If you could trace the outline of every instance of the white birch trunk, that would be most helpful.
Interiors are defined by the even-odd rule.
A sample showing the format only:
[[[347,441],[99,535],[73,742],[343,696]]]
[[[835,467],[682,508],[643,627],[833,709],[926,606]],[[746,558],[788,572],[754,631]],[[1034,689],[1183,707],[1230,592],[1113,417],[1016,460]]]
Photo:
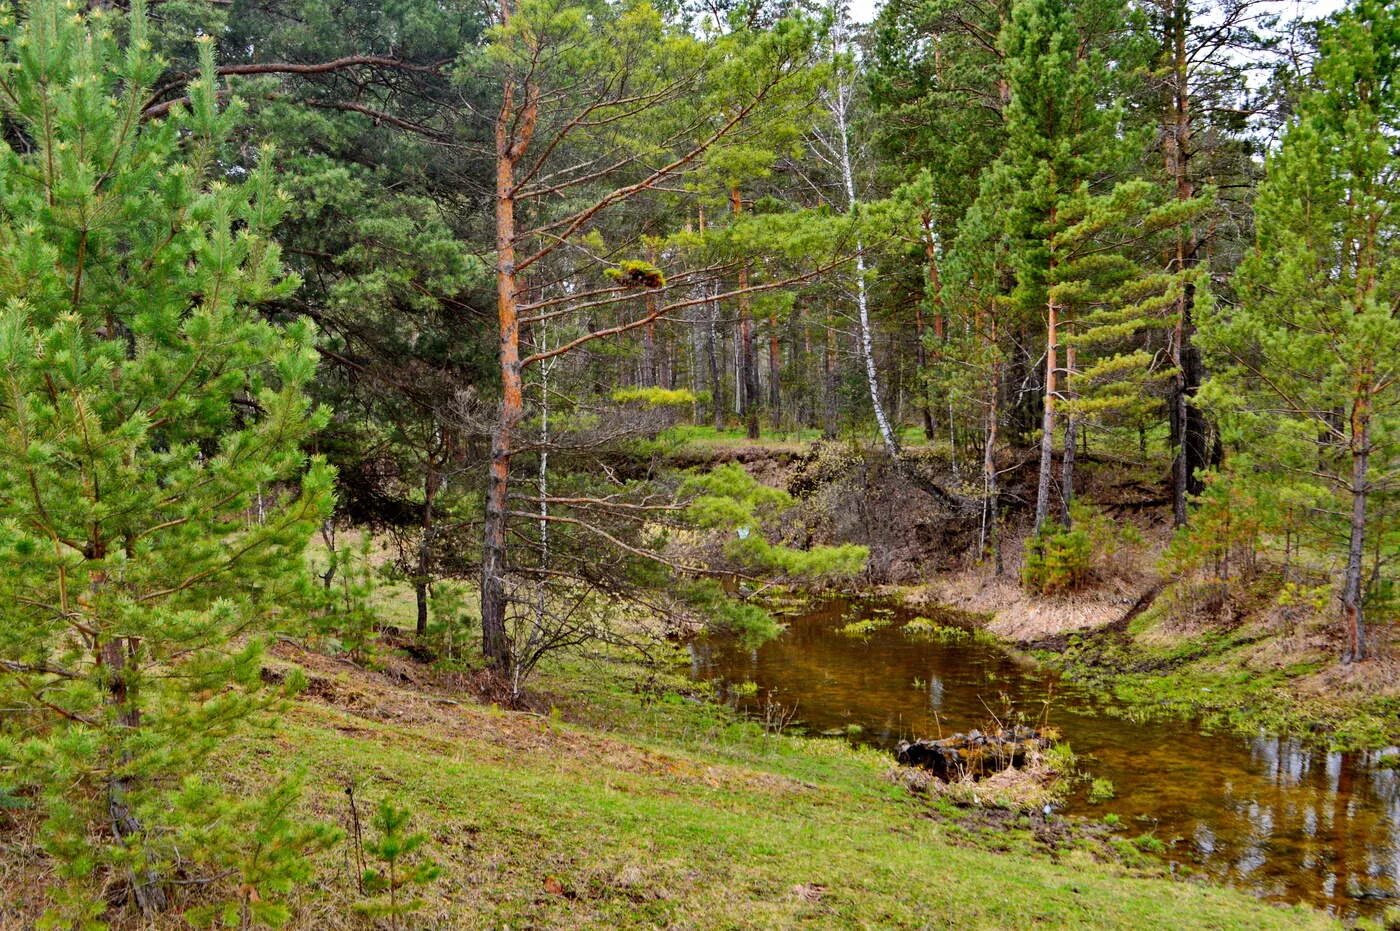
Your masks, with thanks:
[[[869,392],[874,413],[886,451],[893,459],[898,460],[900,453],[898,442],[881,400],[878,373],[874,356],[871,333],[865,259],[862,238],[857,233],[855,258],[859,338]],[[837,152],[849,214],[856,215],[857,203],[850,149],[849,108],[851,85],[849,75],[838,76],[834,94],[831,98],[831,110],[837,133]],[[840,56],[845,41],[845,9],[838,7],[833,32],[833,56]]]

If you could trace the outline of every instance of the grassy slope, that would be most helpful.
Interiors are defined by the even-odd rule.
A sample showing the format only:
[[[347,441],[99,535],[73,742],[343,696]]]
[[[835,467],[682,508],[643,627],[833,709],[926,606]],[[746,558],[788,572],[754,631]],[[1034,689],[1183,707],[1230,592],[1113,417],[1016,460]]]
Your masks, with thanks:
[[[1324,926],[1318,914],[1268,907],[1235,892],[1177,881],[1134,878],[1081,848],[1062,850],[1059,863],[1037,850],[1028,830],[979,831],[939,814],[887,780],[888,758],[832,741],[772,737],[714,707],[695,703],[640,676],[637,693],[625,690],[612,669],[580,668],[555,673],[541,684],[562,697],[560,717],[507,713],[474,704],[441,684],[404,685],[402,678],[428,675],[398,662],[394,676],[359,671],[321,657],[299,653],[282,658],[308,667],[314,682],[275,742],[247,745],[231,770],[252,782],[301,762],[313,766],[308,804],[324,819],[344,821],[343,779],[354,777],[369,803],[386,794],[413,808],[447,874],[436,883],[413,927],[678,927],[697,928],[828,927],[1095,927],[1251,928]],[[298,927],[341,927],[352,891],[340,849],[323,855],[320,888],[298,904]]]

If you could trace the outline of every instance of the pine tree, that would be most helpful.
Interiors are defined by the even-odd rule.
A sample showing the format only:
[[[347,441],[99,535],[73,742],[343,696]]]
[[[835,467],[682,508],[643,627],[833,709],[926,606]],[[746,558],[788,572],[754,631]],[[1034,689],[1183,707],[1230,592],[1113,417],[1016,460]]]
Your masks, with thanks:
[[[1028,319],[1044,314],[1045,376],[1040,468],[1036,509],[1036,528],[1049,516],[1053,485],[1053,449],[1065,379],[1073,364],[1063,365],[1061,341],[1065,309],[1058,304],[1051,286],[1067,258],[1057,238],[1073,221],[1063,213],[1068,200],[1081,196],[1084,185],[1123,169],[1138,141],[1120,131],[1122,108],[1113,95],[1123,73],[1132,72],[1132,43],[1123,38],[1122,24],[1130,21],[1122,4],[1112,0],[1017,0],[1000,38],[1010,98],[1006,108],[1006,147],[995,166],[983,175],[978,214],[999,219],[1000,234],[1010,241],[1010,263],[1015,282],[1011,295],[1013,306]],[[963,250],[984,248],[986,224],[974,224],[971,231],[981,242],[963,240]]]
[[[1226,438],[1237,450],[1228,479],[1288,489],[1288,497],[1310,501],[1312,532],[1307,548],[1342,566],[1339,599],[1346,640],[1343,660],[1361,659],[1367,653],[1363,613],[1368,578],[1377,583],[1385,575],[1384,554],[1395,552],[1395,540],[1377,538],[1387,518],[1374,507],[1400,482],[1400,215],[1395,206],[1400,199],[1400,92],[1395,77],[1400,68],[1400,13],[1393,4],[1365,0],[1324,28],[1313,81],[1267,170],[1256,204],[1257,243],[1238,275],[1241,305],[1201,317],[1201,341],[1218,373],[1204,395],[1221,417]],[[1376,560],[1367,573],[1367,552]]]
[[[379,835],[365,846],[367,852],[383,866],[365,870],[361,880],[365,891],[378,898],[357,905],[357,911],[370,916],[387,917],[391,928],[398,929],[400,918],[422,907],[422,899],[402,898],[405,892],[416,886],[426,885],[441,875],[442,869],[422,852],[429,840],[425,834],[408,832],[411,813],[408,809],[396,807],[390,799],[383,799],[371,821]]]
[[[1248,208],[1229,199],[1249,196],[1257,182],[1258,161],[1249,156],[1253,146],[1245,115],[1258,105],[1250,101],[1250,73],[1264,68],[1278,37],[1271,35],[1271,6],[1251,0],[1155,0],[1145,5],[1158,46],[1153,76],[1157,100],[1145,104],[1157,112],[1163,179],[1181,202],[1195,198],[1208,180],[1218,189],[1208,221],[1183,224],[1167,251],[1172,267],[1183,270],[1210,263],[1213,274],[1223,278],[1235,258],[1233,216],[1248,215]],[[1202,471],[1219,459],[1210,437],[1213,430],[1194,400],[1204,377],[1201,353],[1195,345],[1195,288],[1188,285],[1178,293],[1176,319],[1167,344],[1175,373],[1168,397],[1170,435],[1175,451],[1172,467],[1173,521],[1179,528],[1187,522],[1189,497],[1204,492]]]
[[[649,7],[592,7],[544,0],[502,4],[484,59],[499,83],[499,105],[492,128],[495,144],[495,270],[501,402],[494,422],[486,481],[481,556],[481,613],[483,652],[494,669],[519,684],[511,623],[539,611],[538,588],[523,598],[521,564],[509,556],[522,520],[540,524],[587,524],[559,509],[579,504],[541,495],[533,512],[520,511],[512,496],[512,466],[528,428],[527,376],[551,361],[605,348],[696,303],[695,285],[724,276],[735,284],[713,299],[736,302],[741,319],[752,312],[749,296],[782,287],[783,281],[754,282],[751,257],[713,269],[687,268],[693,250],[658,256],[663,283],[643,299],[644,313],[624,314],[638,300],[632,282],[605,279],[602,268],[636,256],[618,254],[607,234],[630,243],[637,233],[636,215],[671,202],[674,190],[699,190],[708,181],[746,177],[735,168],[765,150],[767,141],[811,105],[816,25],[802,14],[787,15],[761,30],[738,29],[720,36],[695,34],[668,9]],[[569,333],[566,340],[545,344],[544,331]],[[738,209],[730,225],[739,228],[747,211]],[[541,540],[536,555],[549,552]]]
[[[1060,406],[1067,417],[1061,474],[1062,524],[1070,526],[1076,433],[1094,424],[1105,425],[1151,419],[1160,407],[1159,382],[1179,373],[1179,358],[1167,362],[1147,347],[1168,341],[1164,337],[1178,325],[1183,294],[1191,293],[1194,307],[1207,308],[1211,297],[1204,269],[1177,264],[1170,248],[1180,239],[1179,231],[1208,207],[1209,195],[1180,199],[1150,180],[1121,181],[1105,194],[1091,195],[1085,187],[1063,203],[1061,219],[1070,224],[1052,239],[1060,260],[1048,290],[1050,301],[1063,310],[1068,388]]]
[[[1057,496],[1059,524],[1069,527],[1073,494],[1076,438],[1090,422],[1108,422],[1153,407],[1148,381],[1170,374],[1144,346],[1149,331],[1171,328],[1184,289],[1204,289],[1199,273],[1161,261],[1182,225],[1200,213],[1205,202],[1196,196],[1173,201],[1161,186],[1132,176],[1148,138],[1126,119],[1123,98],[1142,76],[1148,50],[1140,19],[1109,0],[1019,0],[1001,37],[1009,92],[1005,151],[983,178],[977,199],[962,220],[952,262],[952,281],[963,294],[962,303],[980,308],[973,329],[983,334],[1004,317],[1020,332],[1043,332],[1045,350],[1040,465],[1035,517],[1036,530],[1043,528]],[[1054,459],[1055,434],[1063,427],[1063,451],[1057,477]],[[1106,22],[1124,27],[1106,31]]]
[[[200,857],[176,840],[195,819],[238,812],[219,793],[179,782],[274,697],[262,689],[261,639],[277,619],[274,607],[303,577],[303,547],[329,508],[331,474],[303,454],[302,442],[326,420],[304,395],[317,363],[312,328],[303,320],[279,328],[261,319],[253,306],[291,291],[269,233],[283,205],[266,168],[237,166],[220,148],[238,107],[219,108],[211,44],[200,42],[203,77],[162,119],[143,119],[142,109],[163,66],[152,54],[141,3],[126,17],[55,0],[35,0],[1,22],[0,99],[7,128],[0,149],[0,554],[0,706],[0,779],[11,789],[36,795],[46,819],[41,838],[68,884],[54,921],[80,925],[100,912],[108,876],[126,876],[131,899],[148,912],[166,904],[163,880],[177,857]]]

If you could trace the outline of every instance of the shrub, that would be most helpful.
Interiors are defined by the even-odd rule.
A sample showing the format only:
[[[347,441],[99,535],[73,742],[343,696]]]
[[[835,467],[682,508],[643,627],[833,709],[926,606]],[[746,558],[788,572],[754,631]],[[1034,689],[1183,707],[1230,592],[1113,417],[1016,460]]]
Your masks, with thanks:
[[[1084,583],[1091,568],[1093,549],[1089,533],[1083,529],[1066,529],[1060,526],[1048,524],[1028,540],[1022,571],[1022,581],[1027,588],[1042,595],[1053,594],[1078,588]]]
[[[615,389],[611,395],[613,401],[619,403],[634,403],[640,406],[650,408],[688,406],[697,402],[697,395],[686,389],[670,389],[652,386],[633,386]]]

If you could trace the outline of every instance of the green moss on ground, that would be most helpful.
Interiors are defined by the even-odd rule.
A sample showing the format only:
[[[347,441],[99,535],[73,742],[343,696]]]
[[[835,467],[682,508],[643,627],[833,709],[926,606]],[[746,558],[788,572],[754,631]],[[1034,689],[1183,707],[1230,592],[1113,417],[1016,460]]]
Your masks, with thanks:
[[[1112,696],[1120,704],[1107,710],[1143,718],[1166,715],[1199,718],[1204,726],[1296,737],[1318,746],[1341,750],[1380,748],[1400,743],[1400,696],[1384,677],[1393,673],[1388,664],[1360,664],[1345,688],[1328,687],[1318,677],[1339,671],[1337,657],[1313,646],[1326,619],[1310,618],[1285,627],[1269,616],[1274,602],[1263,593],[1233,606],[1230,622],[1182,622],[1174,616],[1171,587],[1123,629],[1107,629],[1071,634],[1059,648],[1033,651],[1036,658],[1062,671],[1068,678]]]

